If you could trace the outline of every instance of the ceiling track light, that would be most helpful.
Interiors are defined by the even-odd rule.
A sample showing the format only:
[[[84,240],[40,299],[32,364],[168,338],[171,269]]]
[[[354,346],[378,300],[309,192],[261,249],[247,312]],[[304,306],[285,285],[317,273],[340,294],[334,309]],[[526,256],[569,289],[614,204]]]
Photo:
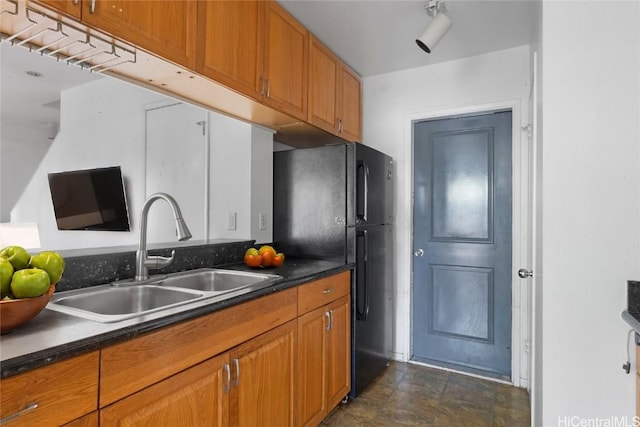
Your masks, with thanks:
[[[421,36],[415,40],[419,47],[430,54],[436,45],[452,26],[452,22],[449,17],[445,14],[446,10],[444,3],[438,0],[430,0],[429,2],[425,7],[428,16],[433,18],[432,22],[427,27],[421,35]]]

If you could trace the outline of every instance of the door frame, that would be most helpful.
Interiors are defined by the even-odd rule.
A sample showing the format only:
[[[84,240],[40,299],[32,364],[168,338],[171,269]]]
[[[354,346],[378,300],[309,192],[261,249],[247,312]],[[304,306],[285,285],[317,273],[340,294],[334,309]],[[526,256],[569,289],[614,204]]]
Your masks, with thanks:
[[[438,110],[418,111],[405,116],[404,157],[408,163],[404,169],[406,185],[399,196],[406,216],[407,236],[400,244],[398,264],[399,272],[402,278],[398,295],[400,296],[399,307],[408,307],[400,322],[411,327],[404,328],[405,333],[403,355],[406,362],[410,361],[413,337],[412,313],[411,308],[413,281],[413,178],[413,126],[416,121],[443,119],[455,116],[464,116],[509,110],[512,114],[512,252],[512,317],[511,384],[520,387],[529,387],[531,370],[529,353],[531,346],[530,328],[531,320],[531,306],[528,288],[530,280],[521,280],[517,275],[517,270],[522,266],[531,266],[530,235],[531,208],[530,201],[531,163],[528,116],[528,105],[523,105],[521,98],[503,101]]]

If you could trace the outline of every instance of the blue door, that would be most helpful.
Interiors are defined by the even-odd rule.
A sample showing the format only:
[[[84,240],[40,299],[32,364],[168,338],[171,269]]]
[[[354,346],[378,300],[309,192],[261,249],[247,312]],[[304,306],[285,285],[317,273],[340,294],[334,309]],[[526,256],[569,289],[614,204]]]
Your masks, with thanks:
[[[413,283],[412,306],[412,360],[504,379],[511,379],[511,330],[512,206],[512,148],[511,112],[499,112],[467,117],[415,122],[414,129]]]

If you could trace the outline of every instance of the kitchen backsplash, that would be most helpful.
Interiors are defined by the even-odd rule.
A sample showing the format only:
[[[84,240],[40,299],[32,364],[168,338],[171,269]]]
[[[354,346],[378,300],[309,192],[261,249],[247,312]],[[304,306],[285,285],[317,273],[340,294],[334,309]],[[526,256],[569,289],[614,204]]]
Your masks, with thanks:
[[[135,274],[135,250],[85,255],[65,256],[65,273],[56,287],[56,292],[104,284],[117,280],[133,278]],[[150,274],[156,274],[169,273],[241,262],[246,250],[253,245],[254,240],[217,243],[206,243],[201,245],[181,246],[171,246],[167,248],[150,249],[149,253],[153,255],[170,256],[172,250],[175,250],[175,257],[173,263],[169,266],[160,270],[150,270]]]

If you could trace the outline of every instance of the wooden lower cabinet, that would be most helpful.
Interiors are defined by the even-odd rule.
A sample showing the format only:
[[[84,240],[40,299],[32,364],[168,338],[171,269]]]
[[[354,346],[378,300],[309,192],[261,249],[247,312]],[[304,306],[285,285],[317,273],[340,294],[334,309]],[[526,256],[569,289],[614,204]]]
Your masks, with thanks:
[[[0,417],[3,425],[63,425],[67,427],[152,426],[279,426],[318,425],[350,390],[350,272],[345,272],[279,292],[166,328],[102,349],[4,379],[0,383]]]
[[[636,345],[636,416],[640,417],[640,345]]]
[[[351,353],[350,349],[351,343],[350,312],[350,297],[347,296],[333,302],[328,306],[331,322],[330,329],[327,334],[327,397],[329,411],[333,409],[350,391],[351,365]]]
[[[350,345],[351,336],[350,317],[349,274],[316,281],[304,292],[299,292],[299,307],[311,307],[311,302],[334,294],[336,299],[318,308],[312,309],[298,317],[298,328],[297,413],[298,426],[317,426],[326,416],[350,391],[350,364],[351,360]],[[314,293],[318,298],[312,300]]]
[[[294,320],[244,344],[231,351],[231,361],[232,383],[230,397],[230,426],[267,426],[282,427],[294,425],[294,381],[296,346],[296,321]]]
[[[228,386],[227,380],[228,364],[228,359],[226,354],[208,360],[130,396],[118,402],[100,410],[100,426],[148,426],[175,425],[204,426],[213,425],[222,426],[227,425],[228,415]]]
[[[254,426],[259,425],[294,426],[294,381],[296,321],[294,320],[261,335],[231,350],[188,369],[119,401],[100,410],[100,426],[153,426],[157,425],[220,426]]]
[[[97,410],[98,394],[98,383],[99,353],[95,351],[4,379],[0,383],[0,423],[4,426],[35,426],[62,425]]]

